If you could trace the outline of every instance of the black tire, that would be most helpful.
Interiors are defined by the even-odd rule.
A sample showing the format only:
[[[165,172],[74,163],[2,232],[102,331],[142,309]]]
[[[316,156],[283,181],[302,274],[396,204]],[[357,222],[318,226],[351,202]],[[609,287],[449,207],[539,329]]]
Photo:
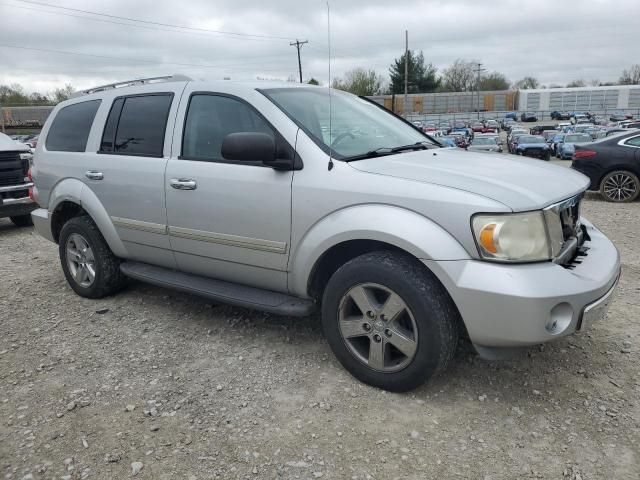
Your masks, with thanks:
[[[127,279],[120,271],[120,259],[113,254],[98,228],[89,216],[80,216],[73,218],[66,222],[62,228],[59,239],[59,254],[64,275],[72,289],[79,295],[86,298],[98,299],[111,295],[122,289],[126,284]],[[95,277],[91,285],[87,287],[80,285],[72,275],[67,259],[67,241],[72,234],[79,234],[87,243],[93,252],[95,273]]]
[[[546,161],[550,161],[551,157],[551,153],[550,152],[546,152],[544,158],[542,158]]]
[[[340,363],[355,377],[364,383],[394,392],[404,392],[422,385],[431,377],[444,371],[451,360],[456,349],[461,322],[458,311],[449,295],[436,277],[416,260],[406,255],[384,251],[377,251],[356,257],[339,268],[330,279],[325,289],[322,301],[322,322],[325,335],[330,346]],[[343,297],[351,288],[364,283],[381,285],[396,293],[411,311],[417,327],[415,338],[417,344],[413,358],[401,370],[390,372],[378,371],[365,364],[351,352],[340,331],[339,320],[339,311]]]
[[[635,201],[640,193],[640,181],[637,175],[631,172],[622,170],[617,170],[607,173],[601,180],[599,189],[600,193],[606,201],[617,203],[629,203]],[[614,181],[616,177],[619,177],[624,176],[623,178],[628,178],[629,183],[625,183],[625,187],[633,189],[633,192],[627,192],[628,196],[618,196],[617,192],[608,191],[607,184],[608,181]]]
[[[30,214],[26,214],[28,215],[11,216],[10,219],[13,224],[18,227],[25,227],[32,226],[33,224],[32,219]]]

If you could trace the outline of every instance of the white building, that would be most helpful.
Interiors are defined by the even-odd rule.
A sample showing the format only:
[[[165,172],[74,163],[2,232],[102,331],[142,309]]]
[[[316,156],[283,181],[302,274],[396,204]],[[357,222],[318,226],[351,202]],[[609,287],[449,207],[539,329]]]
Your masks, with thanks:
[[[518,110],[538,112],[551,111],[584,111],[605,113],[617,110],[640,109],[640,85],[627,85],[623,86],[582,87],[566,88],[559,88],[520,90],[518,97]]]

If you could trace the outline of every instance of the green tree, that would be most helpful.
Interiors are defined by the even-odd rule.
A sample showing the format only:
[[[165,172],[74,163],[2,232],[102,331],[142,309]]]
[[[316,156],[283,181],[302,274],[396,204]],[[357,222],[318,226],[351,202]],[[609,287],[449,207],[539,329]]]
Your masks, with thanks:
[[[25,92],[22,86],[18,84],[12,84],[8,86],[6,85],[0,85],[0,102],[4,105],[27,105],[32,104],[28,96]]]
[[[528,89],[534,89],[539,88],[540,84],[536,78],[529,76],[527,76],[522,79],[514,83],[514,88],[523,90]]]
[[[309,79],[307,83],[311,85],[320,85],[319,81],[312,77],[313,78]]]
[[[415,53],[409,50],[407,67],[408,69],[408,93],[426,93],[435,91],[439,85],[439,80],[437,76],[437,69],[430,63],[426,65],[423,52]],[[389,70],[390,78],[390,93],[400,94],[404,93],[405,75],[405,53],[399,58],[395,59],[391,65]]]
[[[504,74],[497,72],[493,72],[489,74],[481,77],[479,89],[483,91],[508,90],[510,86],[510,81],[506,78]]]
[[[368,96],[379,94],[381,91],[384,79],[373,70],[366,70],[363,68],[355,68],[345,73],[344,78],[335,78],[332,83],[332,88],[343,90],[357,95]]]

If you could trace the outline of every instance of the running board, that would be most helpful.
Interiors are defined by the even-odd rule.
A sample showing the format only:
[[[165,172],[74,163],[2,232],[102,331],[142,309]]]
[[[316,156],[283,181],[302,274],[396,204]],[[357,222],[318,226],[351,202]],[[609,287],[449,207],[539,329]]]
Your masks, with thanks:
[[[304,299],[276,292],[213,279],[138,262],[125,262],[120,265],[122,273],[131,278],[152,284],[204,297],[219,302],[246,308],[258,310],[286,316],[302,317],[307,316],[314,312],[316,306],[312,300]]]

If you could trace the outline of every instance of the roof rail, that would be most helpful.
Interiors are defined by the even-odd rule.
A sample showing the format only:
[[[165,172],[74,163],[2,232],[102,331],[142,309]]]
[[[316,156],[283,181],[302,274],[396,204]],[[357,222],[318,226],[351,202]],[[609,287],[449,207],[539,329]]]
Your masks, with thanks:
[[[113,83],[75,92],[71,96],[71,98],[77,97],[107,90],[112,89],[120,88],[128,86],[141,85],[155,83],[185,81],[192,81],[193,79],[187,76],[178,74],[154,77],[136,79]]]

